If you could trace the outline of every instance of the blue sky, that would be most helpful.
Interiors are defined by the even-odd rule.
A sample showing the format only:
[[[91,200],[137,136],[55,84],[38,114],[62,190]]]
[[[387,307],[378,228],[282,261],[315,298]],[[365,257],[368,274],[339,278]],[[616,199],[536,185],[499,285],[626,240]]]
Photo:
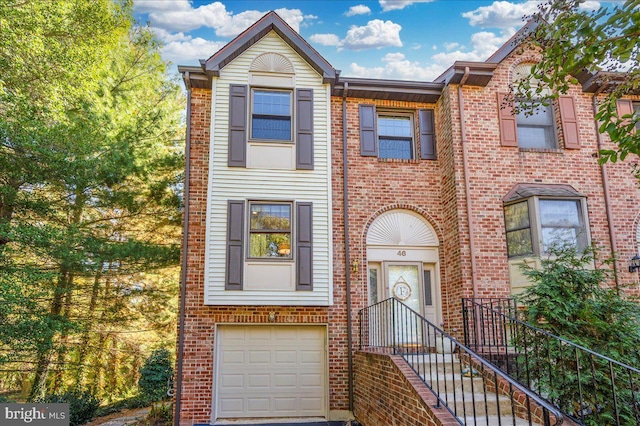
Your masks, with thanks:
[[[535,11],[539,1],[424,0],[380,0],[376,1],[340,0],[291,0],[249,1],[233,0],[217,1],[195,0],[134,0],[136,18],[141,22],[148,22],[164,45],[162,52],[164,58],[176,65],[198,65],[198,59],[206,59],[270,10],[274,10],[337,69],[342,70],[342,76],[431,81],[456,60],[483,61],[489,56],[523,25],[522,17]],[[587,1],[583,6],[591,9],[599,6],[598,1]]]

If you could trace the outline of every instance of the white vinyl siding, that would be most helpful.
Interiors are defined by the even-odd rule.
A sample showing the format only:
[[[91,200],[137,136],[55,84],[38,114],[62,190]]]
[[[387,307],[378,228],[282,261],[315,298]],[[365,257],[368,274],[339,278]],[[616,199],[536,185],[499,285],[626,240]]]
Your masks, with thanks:
[[[327,306],[332,304],[332,277],[330,175],[329,147],[330,143],[329,113],[330,86],[322,83],[322,77],[276,34],[272,31],[222,69],[219,78],[213,78],[211,141],[207,219],[207,239],[205,259],[205,281],[204,304],[221,305],[296,305]],[[227,167],[229,100],[229,84],[250,85],[249,67],[256,57],[267,52],[279,53],[291,61],[295,69],[294,83],[296,88],[313,88],[314,112],[314,170],[307,170]],[[231,291],[225,290],[225,250],[227,215],[227,200],[244,200],[313,202],[313,291],[303,292],[292,290],[253,290]],[[291,127],[295,129],[295,110]]]

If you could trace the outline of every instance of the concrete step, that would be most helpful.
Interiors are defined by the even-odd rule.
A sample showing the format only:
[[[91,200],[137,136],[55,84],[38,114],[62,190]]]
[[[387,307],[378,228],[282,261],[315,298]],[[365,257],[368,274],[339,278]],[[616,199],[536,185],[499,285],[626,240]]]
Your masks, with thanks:
[[[404,355],[405,360],[418,372],[422,379],[436,391],[444,401],[448,401],[449,408],[456,413],[459,418],[467,417],[467,425],[483,425],[487,426],[500,425],[528,425],[529,421],[512,416],[511,398],[504,396],[498,396],[493,392],[484,392],[483,378],[477,375],[473,377],[465,377],[462,372],[470,370],[468,366],[460,362],[456,354],[447,354],[431,353],[429,354],[408,354]],[[475,424],[473,413],[475,407]]]
[[[449,392],[440,394],[441,398],[448,402],[449,407],[461,417],[465,412],[467,416],[473,413],[475,408],[476,416],[496,416],[499,414],[503,417],[511,418],[512,411],[510,398],[500,395],[496,401],[496,393],[487,393],[485,403],[485,394],[478,392],[473,393],[469,392],[455,392],[451,391]],[[454,401],[456,402],[454,411]]]
[[[503,416],[499,418],[496,416],[477,416],[474,423],[474,419],[472,416],[468,416],[465,420],[465,425],[470,426],[528,426],[529,422],[525,420],[519,418],[515,418],[515,423],[511,417],[507,418]],[[542,425],[542,423],[531,422],[532,425]]]

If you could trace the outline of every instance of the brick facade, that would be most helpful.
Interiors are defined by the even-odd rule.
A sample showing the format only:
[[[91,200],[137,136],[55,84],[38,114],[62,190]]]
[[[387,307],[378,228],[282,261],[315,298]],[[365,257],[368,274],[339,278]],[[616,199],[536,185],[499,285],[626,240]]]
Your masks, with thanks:
[[[609,223],[613,223],[618,260],[618,283],[632,286],[629,292],[638,294],[638,274],[626,271],[628,261],[637,251],[636,231],[640,223],[640,194],[637,181],[631,173],[631,161],[605,166],[610,189],[612,218],[608,218],[601,167],[596,163],[599,145],[592,103],[593,95],[575,86],[568,92],[575,100],[581,149],[565,149],[561,125],[558,131],[558,150],[537,150],[500,146],[497,93],[508,90],[514,66],[535,59],[531,52],[514,52],[498,64],[487,86],[445,85],[437,102],[431,103],[335,96],[331,97],[331,128],[333,287],[333,305],[326,307],[290,306],[213,306],[204,304],[204,274],[208,177],[211,117],[211,90],[191,88],[190,190],[188,196],[189,208],[185,311],[183,366],[180,421],[184,425],[210,422],[213,397],[215,328],[217,324],[326,324],[328,328],[328,410],[349,411],[348,352],[358,350],[358,312],[368,304],[366,234],[373,221],[383,213],[396,209],[414,211],[432,226],[439,240],[438,263],[441,292],[442,321],[446,330],[460,338],[462,319],[460,298],[474,296],[474,278],[477,286],[476,297],[505,297],[511,294],[502,199],[516,183],[567,184],[585,196],[591,239],[602,247],[602,256],[609,256],[612,252]],[[431,397],[410,382],[389,356],[355,353],[355,415],[366,425],[399,424],[449,424],[436,419],[425,403]],[[360,156],[359,107],[362,103],[415,114],[421,108],[436,109],[437,160],[389,160]],[[347,128],[349,255],[346,259],[344,232],[345,214],[343,183],[343,128]],[[350,293],[353,344],[348,348],[347,284],[345,268],[351,268]],[[475,251],[471,253],[467,195],[471,205]],[[391,414],[375,408],[397,406],[399,401],[403,406],[391,423]],[[465,149],[468,168],[469,194],[466,193],[464,167]],[[403,392],[402,398],[392,394],[383,395],[382,389]],[[460,120],[461,112],[460,97],[464,103],[464,124]],[[346,102],[346,123],[343,123],[343,102]],[[473,255],[476,267],[474,277],[470,260]],[[603,148],[612,144],[602,136]],[[466,136],[463,144],[463,125]]]
[[[355,375],[356,403],[354,409],[355,415],[363,425],[442,426],[460,425],[458,421],[443,407],[437,408],[437,398],[404,361],[401,356],[362,352],[356,352],[355,356],[356,366]]]

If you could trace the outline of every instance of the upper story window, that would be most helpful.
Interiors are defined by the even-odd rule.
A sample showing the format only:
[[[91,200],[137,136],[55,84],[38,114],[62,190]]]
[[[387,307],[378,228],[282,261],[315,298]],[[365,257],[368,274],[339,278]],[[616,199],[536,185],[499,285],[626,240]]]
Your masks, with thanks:
[[[292,259],[291,244],[291,212],[292,208],[290,203],[268,203],[251,202],[249,210],[250,211],[249,224],[249,258],[281,258]]]
[[[416,126],[414,121],[415,113],[410,111],[377,110],[375,105],[360,104],[359,108],[360,134],[360,152],[362,156],[377,157],[383,159],[412,159],[419,158],[427,160],[436,160],[435,111],[431,109],[417,109],[419,139],[416,134]]]
[[[549,253],[552,249],[566,246],[573,247],[579,250],[584,250],[589,243],[587,227],[585,200],[572,188],[561,185],[533,186],[524,185],[517,191],[510,192],[517,195],[506,197],[510,200],[504,207],[504,213],[508,256],[513,257],[527,255],[541,255]],[[548,195],[556,195],[559,197],[549,198]]]
[[[292,92],[288,91],[256,89],[252,89],[252,96],[251,135],[251,139],[275,141],[292,141]]]
[[[313,291],[313,203],[302,201],[248,201],[240,199],[228,201],[225,276],[225,289],[230,290],[257,289],[269,289]]]
[[[640,117],[640,101],[638,102],[632,102],[634,114],[636,117]],[[635,125],[635,129],[638,131],[640,131],[640,120],[638,120]]]
[[[552,105],[532,107],[532,102],[522,101],[516,101],[516,107],[520,110],[516,116],[517,130],[518,146],[522,148],[543,148],[552,149],[557,148],[555,117]]]
[[[514,67],[512,82],[516,84],[523,79],[528,79],[533,97],[529,99],[514,99],[510,93],[498,93],[498,101],[501,145],[517,147],[525,149],[557,149],[561,146],[558,134],[558,124],[560,124],[562,139],[564,149],[580,149],[578,119],[574,97],[565,95],[559,96],[557,101],[547,100],[548,106],[542,103],[548,94],[547,88],[536,94],[539,84],[536,79],[530,77],[532,64],[526,63]],[[556,107],[559,114],[559,123],[556,114]]]
[[[410,115],[396,115],[381,113],[377,116],[378,130],[378,157],[380,158],[412,159],[414,150],[412,121]]]
[[[552,103],[549,105],[542,105],[540,97],[529,100],[516,100],[515,105],[518,111],[516,118],[517,128],[518,146],[522,148],[557,148],[555,117]],[[528,63],[517,65],[513,72],[513,78],[514,84],[530,76],[532,64]],[[538,88],[538,80],[531,77],[530,82],[532,91]]]

